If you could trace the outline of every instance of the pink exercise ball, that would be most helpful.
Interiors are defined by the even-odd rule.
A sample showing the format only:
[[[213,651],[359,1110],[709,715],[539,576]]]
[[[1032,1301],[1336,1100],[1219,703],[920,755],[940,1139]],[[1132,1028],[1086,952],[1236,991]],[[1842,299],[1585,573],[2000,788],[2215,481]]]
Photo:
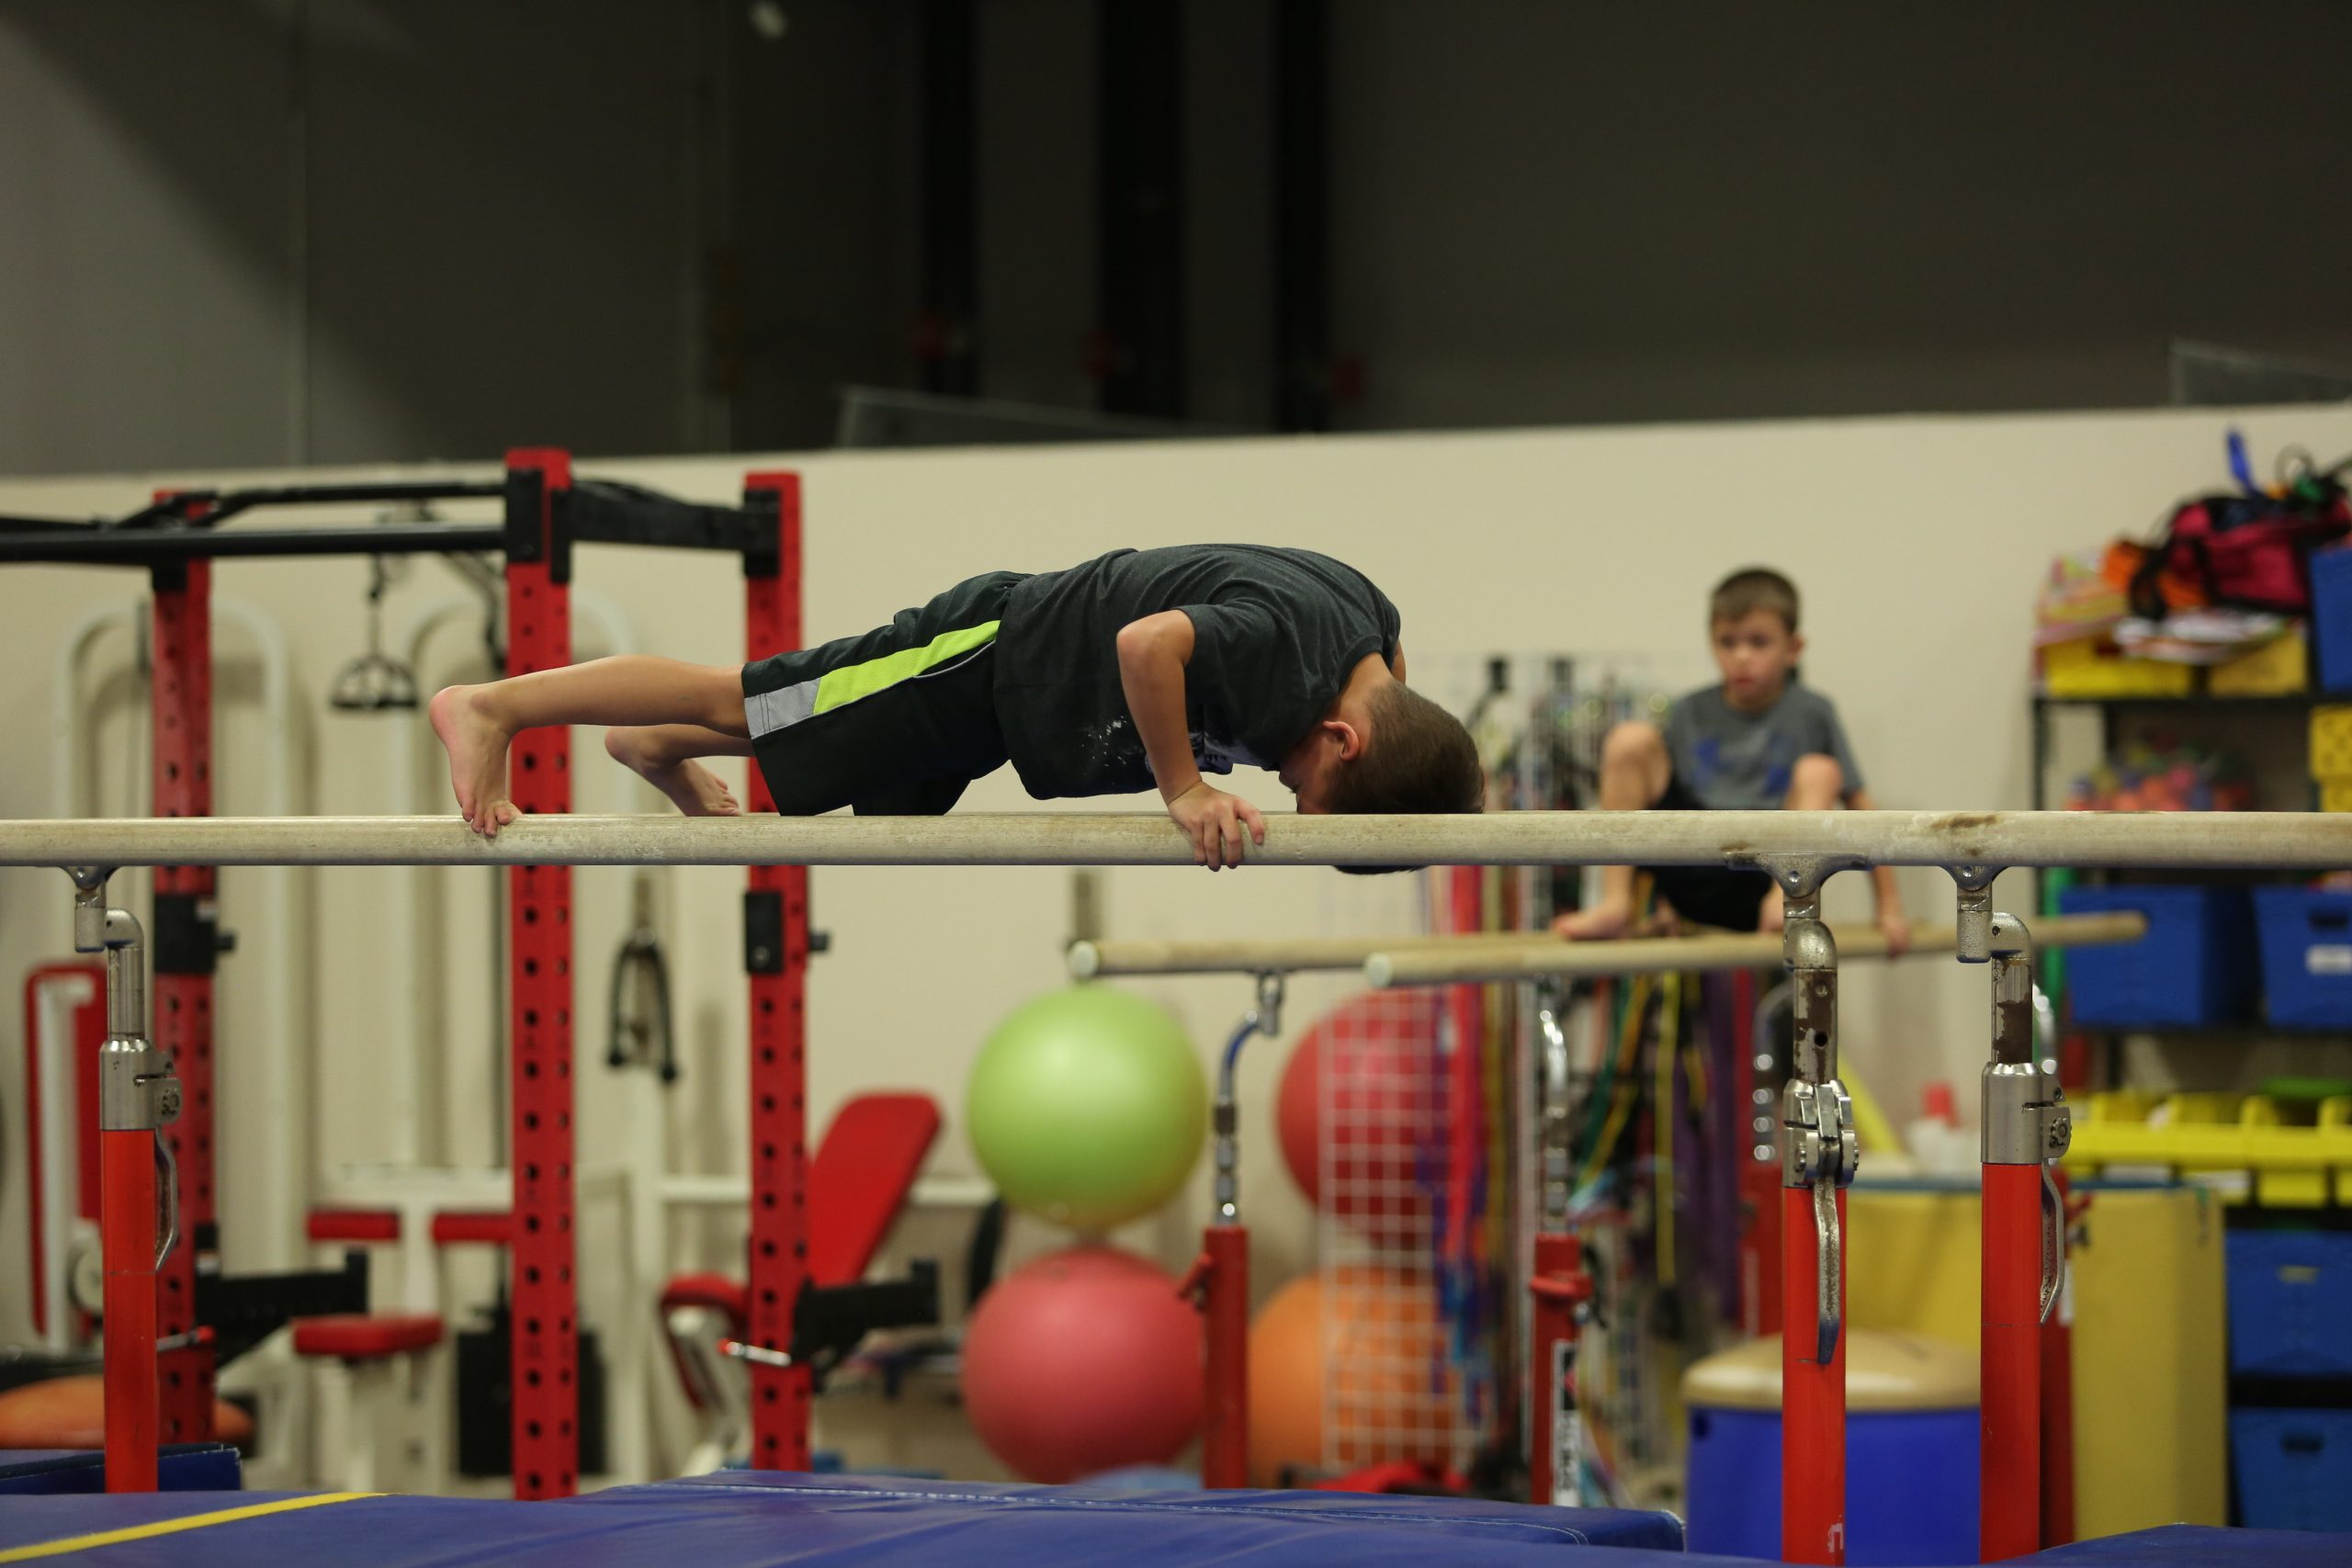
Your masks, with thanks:
[[[1152,1264],[1116,1248],[1088,1244],[1035,1260],[999,1281],[982,1297],[967,1327],[962,1352],[961,1388],[972,1425],[993,1454],[1029,1481],[1053,1484],[1129,1465],[1167,1463],[1190,1441],[1202,1418],[1202,1329],[1195,1307],[1177,1295],[1177,1280]]]
[[[1285,1163],[1308,1200],[1385,1245],[1428,1239],[1431,1212],[1428,1181],[1433,1162],[1442,1157],[1440,1055],[1437,1048],[1442,993],[1429,988],[1366,993],[1343,1002],[1321,1018],[1301,1037],[1287,1064],[1279,1090],[1277,1121]],[[1334,1190],[1323,1191],[1327,1172]]]

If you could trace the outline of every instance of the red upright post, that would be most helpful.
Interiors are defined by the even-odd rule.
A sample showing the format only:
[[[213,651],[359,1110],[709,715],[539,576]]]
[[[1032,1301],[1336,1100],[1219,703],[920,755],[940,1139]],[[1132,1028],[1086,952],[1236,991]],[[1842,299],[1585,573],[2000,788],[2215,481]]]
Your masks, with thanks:
[[[1985,1163],[1983,1168],[1982,1268],[1982,1368],[1980,1559],[1989,1563],[2041,1550],[2041,1168],[2035,1165]]]
[[[182,1237],[160,1269],[156,1332],[182,1346],[161,1356],[161,1440],[168,1444],[210,1439],[214,1375],[212,1349],[195,1340],[195,1283],[200,1266],[209,1269],[217,1247],[214,1160],[213,975],[217,961],[217,872],[213,867],[158,867],[153,875],[153,1043],[173,1065],[182,1086],[183,1108],[178,1121],[162,1131],[175,1158]],[[212,656],[209,636],[209,560],[194,559],[154,570],[153,620],[153,810],[157,817],[205,817],[212,814],[211,745]],[[175,492],[157,491],[158,502]]]
[[[1993,1056],[1983,1076],[1980,1557],[1988,1563],[2040,1551],[2043,1514],[2042,1432],[2043,1314],[2061,1280],[2056,1260],[2063,1255],[2064,1215],[2052,1190],[2045,1210],[2045,1163],[2066,1149],[2071,1122],[2054,1079],[2041,1068],[2035,1026],[2030,933],[2010,915],[1994,913],[1986,943],[1994,980]]]
[[[807,1280],[805,996],[808,948],[808,874],[806,867],[752,867],[745,901],[745,961],[750,988],[751,1206],[748,1342],[761,1350],[786,1351],[792,1345],[797,1305]],[[745,510],[775,519],[776,548],[746,558],[746,659],[761,659],[802,645],[800,476],[790,471],[747,474],[743,500]],[[752,1467],[803,1472],[808,1467],[811,1384],[808,1368],[754,1359],[747,1362],[752,1392]],[[775,805],[755,761],[749,769],[747,808],[773,812]]]
[[[1249,1272],[1247,1227],[1238,1224],[1207,1225],[1204,1234],[1204,1247],[1182,1290],[1185,1294],[1197,1294],[1204,1317],[1204,1415],[1202,1449],[1203,1486],[1212,1489],[1238,1489],[1249,1485],[1248,1398]]]
[[[155,1259],[157,1207],[155,1131],[108,1130],[97,1134],[102,1146],[102,1244],[105,1258],[104,1314],[105,1486],[109,1493],[156,1491],[161,1424],[157,1374],[158,1278]]]
[[[1561,1421],[1574,1422],[1578,1405],[1574,1378],[1582,1311],[1592,1296],[1593,1282],[1582,1265],[1580,1243],[1574,1235],[1543,1231],[1534,1236],[1532,1297],[1531,1499],[1537,1504],[1573,1503],[1578,1495],[1579,1477],[1575,1473],[1561,1474],[1558,1461],[1581,1455],[1576,1432],[1561,1433]]]
[[[1843,1564],[1846,1555],[1846,1188],[1857,1169],[1857,1151],[1849,1102],[1838,1078],[1838,976],[1834,938],[1819,919],[1819,876],[1784,874],[1784,958],[1790,976],[1792,1023],[1792,1077],[1782,1091],[1781,1141],[1782,1442],[1782,1554],[1792,1563]]]
[[[519,865],[509,870],[511,1156],[513,1193],[512,1446],[514,1495],[521,1500],[567,1496],[577,1491],[578,1327],[576,1320],[571,867]],[[569,603],[570,544],[560,523],[560,495],[571,485],[569,455],[558,449],[519,449],[507,454],[507,671],[510,677],[570,663]],[[530,815],[570,811],[569,729],[548,726],[518,735],[510,751],[510,793],[515,806]]]
[[[1815,1292],[1818,1239],[1811,1187],[1783,1188],[1782,1214],[1783,1432],[1782,1556],[1788,1562],[1834,1565],[1845,1562],[1846,1431],[1845,1335],[1841,1328],[1827,1359],[1817,1357],[1818,1312]],[[1844,1235],[1847,1193],[1840,1188],[1835,1198],[1838,1234]],[[1842,1318],[1845,1285],[1843,1247],[1835,1287]]]

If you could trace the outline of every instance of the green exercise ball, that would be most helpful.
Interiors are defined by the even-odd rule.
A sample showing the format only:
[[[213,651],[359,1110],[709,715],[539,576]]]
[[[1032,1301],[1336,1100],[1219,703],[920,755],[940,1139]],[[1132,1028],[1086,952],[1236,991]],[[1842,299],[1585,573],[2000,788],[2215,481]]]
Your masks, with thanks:
[[[964,1122],[979,1162],[1011,1206],[1093,1234],[1153,1210],[1182,1187],[1201,1150],[1207,1119],[1205,1077],[1190,1038],[1166,1011],[1128,993],[1087,985],[1047,994],[1023,1004],[1000,1024],[982,1048],[967,1083]]]

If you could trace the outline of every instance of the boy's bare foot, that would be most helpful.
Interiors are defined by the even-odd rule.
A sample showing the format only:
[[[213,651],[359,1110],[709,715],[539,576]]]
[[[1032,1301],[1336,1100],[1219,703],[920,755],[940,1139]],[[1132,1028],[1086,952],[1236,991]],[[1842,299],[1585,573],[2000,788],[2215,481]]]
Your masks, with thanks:
[[[607,754],[639,774],[688,816],[737,816],[742,809],[726,784],[705,766],[691,759],[672,761],[660,747],[647,739],[645,731],[616,728],[606,731]]]
[[[520,816],[507,791],[507,751],[513,734],[485,712],[478,686],[454,685],[438,692],[428,705],[430,722],[448,755],[452,784],[462,817],[472,829],[489,838]]]
[[[699,762],[688,761],[665,769],[645,768],[637,771],[688,816],[740,816],[741,807],[725,784]]]
[[[1759,909],[1758,932],[1768,933],[1782,931],[1785,924],[1783,890],[1776,884],[1769,891]]]
[[[1567,941],[1610,941],[1623,937],[1632,926],[1631,908],[1602,903],[1590,908],[1574,911],[1556,917],[1552,928],[1555,934]]]

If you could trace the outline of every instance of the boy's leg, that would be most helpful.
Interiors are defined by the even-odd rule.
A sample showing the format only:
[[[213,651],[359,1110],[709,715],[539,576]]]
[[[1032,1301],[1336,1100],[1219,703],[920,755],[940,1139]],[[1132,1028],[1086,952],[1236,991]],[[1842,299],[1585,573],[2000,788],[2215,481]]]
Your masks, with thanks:
[[[1790,787],[1783,800],[1784,810],[1831,810],[1842,808],[1845,795],[1845,782],[1842,768],[1835,758],[1825,754],[1808,754],[1800,758],[1792,770]],[[1759,911],[1759,931],[1779,931],[1784,925],[1783,895],[1776,882]]]
[[[752,756],[751,739],[693,725],[612,728],[606,731],[605,747],[609,756],[638,773],[688,816],[739,816],[741,807],[723,782],[695,760],[706,756]]]
[[[1662,731],[1653,724],[1631,720],[1614,727],[1604,739],[1599,804],[1603,810],[1645,810],[1664,796],[1672,777],[1672,763]],[[1628,864],[1604,867],[1602,897],[1594,907],[1561,916],[1553,923],[1555,933],[1571,940],[1609,940],[1623,935],[1633,923],[1635,868]]]
[[[449,755],[452,783],[462,814],[472,829],[491,837],[519,814],[507,796],[507,750],[515,733],[526,728],[555,725],[654,726],[687,724],[733,737],[747,735],[740,668],[702,666],[650,656],[632,655],[603,659],[473,686],[451,686],[435,694],[429,708],[431,723]]]
[[[1008,759],[994,704],[995,640],[1019,573],[992,573],[968,580],[869,633],[753,662],[741,671],[744,706],[756,761],[781,814],[817,815],[849,806],[862,814],[934,814],[949,809],[968,782],[992,772]]]

